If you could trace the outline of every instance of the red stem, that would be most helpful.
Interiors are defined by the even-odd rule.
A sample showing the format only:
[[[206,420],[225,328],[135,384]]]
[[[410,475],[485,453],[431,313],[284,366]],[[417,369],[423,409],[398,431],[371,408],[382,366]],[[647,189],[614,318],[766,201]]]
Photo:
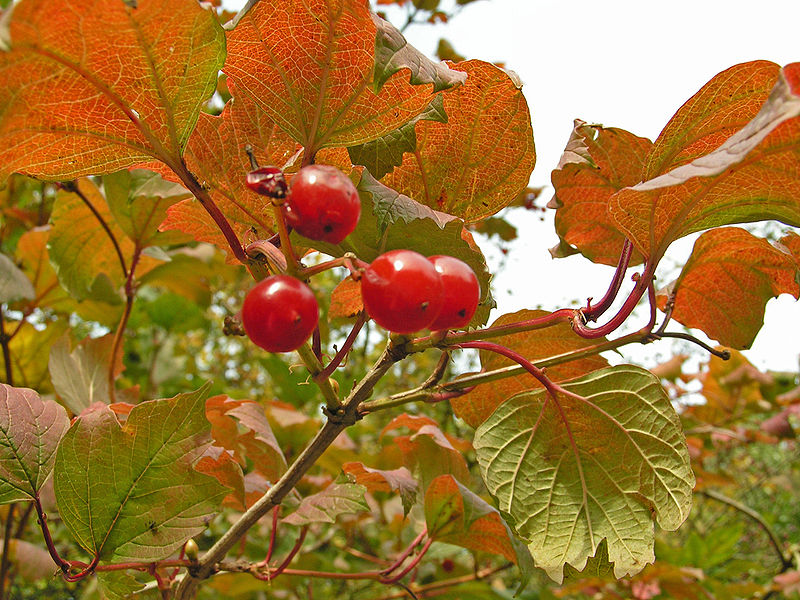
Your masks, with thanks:
[[[557,387],[545,374],[543,370],[533,365],[530,361],[520,354],[504,346],[492,342],[480,341],[464,342],[454,346],[461,348],[473,348],[493,352],[506,357],[516,362],[537,379],[545,388],[551,396],[555,397],[557,392]]]
[[[476,331],[449,332],[442,341],[444,346],[458,346],[462,339],[466,340],[475,339],[477,335],[483,338],[488,338],[514,334],[553,326],[559,323],[572,321],[578,311],[574,309],[560,309],[542,317],[486,328]],[[411,344],[415,346],[429,342],[439,345],[437,332],[430,335],[412,340]]]
[[[387,576],[400,567],[405,560],[422,541],[427,534],[427,529],[424,529],[398,557],[390,566],[380,572],[381,576]]]
[[[605,324],[596,328],[590,328],[583,322],[579,319],[573,319],[572,324],[573,330],[582,337],[592,339],[606,336],[614,331],[627,319],[642,297],[652,283],[655,265],[647,262],[644,272],[639,276],[633,289],[623,305],[614,317]]]
[[[366,322],[368,317],[363,310],[359,315],[343,345],[330,362],[315,378],[322,379],[327,378],[335,371],[352,348],[358,334]]]
[[[298,539],[294,546],[281,564],[274,570],[264,575],[258,574],[254,574],[255,578],[265,581],[270,581],[280,575],[286,569],[300,549],[305,539],[307,532],[307,527],[303,527],[301,531]]]
[[[393,584],[399,581],[415,568],[417,567],[419,563],[430,547],[433,542],[433,538],[429,538],[421,549],[420,551],[404,569],[396,575],[389,578],[382,578],[380,581],[385,584]]]
[[[604,296],[597,304],[593,305],[589,302],[583,313],[587,321],[596,321],[613,303],[619,291],[632,255],[633,249],[632,243],[626,238],[619,259],[614,276],[610,285]]]
[[[34,504],[38,517],[38,521],[40,525],[45,543],[49,553],[54,562],[65,575],[68,573],[71,566],[70,563],[61,558],[56,549],[47,524],[47,518],[41,505],[38,493],[34,500]]]
[[[248,265],[249,259],[237,235],[234,231],[230,223],[207,191],[188,168],[182,157],[172,161],[169,155],[162,155],[158,157],[173,170],[185,186],[197,199],[219,228],[229,245],[235,257],[243,264]]]
[[[280,511],[280,505],[276,505],[273,510],[272,521],[272,529],[271,529],[269,545],[266,556],[260,565],[266,566],[272,558],[276,540],[276,536]]]

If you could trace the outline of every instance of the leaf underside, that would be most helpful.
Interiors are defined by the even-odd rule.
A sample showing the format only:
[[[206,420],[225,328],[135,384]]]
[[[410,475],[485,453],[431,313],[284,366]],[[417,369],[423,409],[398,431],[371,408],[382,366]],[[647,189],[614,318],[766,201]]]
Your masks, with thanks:
[[[617,578],[637,572],[653,559],[653,519],[664,529],[676,529],[689,514],[694,479],[685,442],[677,415],[656,376],[635,366],[621,366],[604,369],[561,385],[567,391],[554,400],[543,391],[524,392],[506,401],[477,429],[474,444],[483,477],[501,512],[510,516],[517,534],[527,540],[535,562],[560,583],[566,563],[581,571],[604,538],[608,541],[609,560],[613,561]]]

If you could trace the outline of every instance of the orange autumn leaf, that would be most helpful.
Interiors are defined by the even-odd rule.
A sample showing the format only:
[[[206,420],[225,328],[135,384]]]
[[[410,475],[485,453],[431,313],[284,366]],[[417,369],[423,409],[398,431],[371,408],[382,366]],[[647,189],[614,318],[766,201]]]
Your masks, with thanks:
[[[0,108],[0,180],[16,171],[48,179],[68,179],[87,174],[109,173],[151,159],[177,161],[199,116],[201,104],[213,93],[225,53],[223,32],[211,11],[202,9],[198,3],[175,0],[139,0],[137,9],[120,2],[103,3],[102,9],[91,3],[77,3],[64,0],[41,2],[21,2],[15,8],[10,24],[11,51],[0,53]]]
[[[363,300],[361,296],[361,289],[360,282],[354,280],[348,277],[339,283],[334,289],[331,294],[331,301],[328,313],[329,320],[344,318],[351,318],[357,316],[363,309]]]
[[[686,326],[700,329],[723,345],[739,349],[749,348],[763,324],[765,308],[768,300],[786,292],[796,298],[800,297],[800,257],[780,249],[740,228],[731,227],[709,230],[696,241],[691,255],[677,280],[667,290],[676,295],[672,318]],[[662,292],[659,300],[663,307],[667,294]]]
[[[552,173],[551,178],[555,193],[548,207],[557,209],[555,220],[556,231],[562,240],[596,263],[616,265],[625,238],[607,212],[609,198],[621,189],[639,182],[649,153],[653,145],[648,139],[636,136],[624,130],[588,124],[576,119],[574,128],[558,166]],[[635,252],[629,264],[634,265],[642,261],[641,253]]]
[[[415,125],[417,143],[415,152],[404,154],[403,163],[382,179],[382,183],[434,209],[460,217],[466,221],[477,221],[493,214],[513,202],[526,187],[535,162],[535,151],[528,107],[517,80],[495,65],[476,60],[451,65],[455,69],[468,73],[467,81],[464,85],[444,95],[444,109],[448,118],[447,124],[423,119]]]
[[[245,183],[245,176],[251,170],[250,161],[244,147],[251,146],[259,164],[282,166],[296,154],[298,146],[270,120],[266,114],[246,96],[237,95],[228,102],[219,116],[202,114],[187,146],[185,158],[187,165],[209,191],[212,198],[226,217],[239,238],[246,242],[269,237],[273,232],[272,206],[268,199],[250,190]],[[227,241],[213,220],[197,200],[189,198],[170,207],[167,218],[161,225],[162,230],[180,230],[198,240],[214,244],[220,249],[228,252],[228,262],[239,263],[232,255]],[[174,180],[175,175],[161,169],[163,175]]]
[[[793,63],[779,70],[760,61],[734,67],[718,75],[677,113],[674,128],[687,127],[685,121],[698,123],[689,133],[671,135],[672,125],[665,132],[669,142],[657,141],[654,150],[662,159],[651,158],[652,170],[668,170],[635,186],[623,189],[610,198],[609,211],[612,218],[640,252],[652,260],[659,260],[671,242],[681,237],[713,226],[772,219],[800,227],[800,63]],[[763,85],[742,86],[740,72],[762,72],[774,72],[775,81],[768,98],[754,116],[753,105],[764,96]],[[728,110],[741,110],[739,116],[722,119],[722,127],[713,126],[720,114]],[[717,107],[729,95],[739,95],[736,105]],[[732,126],[747,122],[714,150],[714,145],[731,132]],[[751,94],[754,102],[746,101]]]
[[[340,0],[311,0],[301,3],[283,0],[252,4],[234,19],[227,37],[228,58],[223,70],[240,91],[253,98],[271,119],[312,154],[324,147],[353,145],[377,138],[397,128],[422,111],[432,101],[435,91],[458,84],[463,77],[417,54],[412,58],[393,65],[391,61],[401,53],[382,43],[393,28],[377,17],[372,17],[367,2],[347,2]],[[389,76],[400,67],[411,67],[412,83],[405,68]]]
[[[468,394],[452,399],[451,404],[456,415],[473,427],[477,427],[486,420],[501,403],[518,393],[540,387],[539,382],[527,373],[480,385]],[[584,339],[576,335],[567,323],[561,323],[551,327],[499,337],[496,342],[521,354],[532,361],[595,345],[596,341]],[[555,382],[571,379],[608,366],[608,362],[598,354],[547,368],[546,375]],[[524,310],[503,315],[492,323],[492,327],[543,317],[550,313],[542,310]],[[487,371],[513,365],[512,361],[495,353],[481,350],[480,356],[482,368]]]
[[[424,501],[425,516],[429,534],[435,540],[480,552],[487,552],[500,555],[516,564],[532,562],[528,551],[523,543],[516,539],[510,528],[498,511],[473,492],[461,484],[452,475],[444,474],[435,478],[426,489]]]

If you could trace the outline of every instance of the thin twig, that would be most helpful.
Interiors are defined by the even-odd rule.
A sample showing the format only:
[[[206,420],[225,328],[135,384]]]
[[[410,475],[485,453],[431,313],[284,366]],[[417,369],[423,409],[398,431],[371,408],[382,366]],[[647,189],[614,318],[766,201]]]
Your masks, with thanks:
[[[10,386],[14,387],[13,369],[11,352],[10,347],[10,341],[12,337],[6,334],[5,327],[4,311],[2,310],[2,306],[0,306],[0,346],[2,346],[2,350],[6,377],[6,383]]]
[[[61,184],[63,190],[76,194],[83,203],[88,207],[95,217],[103,230],[105,231],[111,242],[114,248],[121,266],[123,277],[127,277],[128,271],[125,259],[120,246],[110,227],[103,217],[89,199],[76,182],[72,181]]]
[[[785,555],[781,543],[776,534],[760,513],[746,505],[719,492],[708,490],[699,490],[700,494],[725,504],[741,512],[749,517],[753,520],[766,532],[773,547],[780,560],[782,566],[781,573],[793,566],[792,558]]]
[[[10,561],[9,556],[9,549],[12,536],[13,520],[16,507],[16,503],[11,503],[8,508],[6,518],[2,551],[2,558],[0,561],[0,600],[5,600],[5,585],[9,570]]]
[[[694,336],[686,333],[676,332],[663,332],[657,337],[664,338],[673,338],[682,339],[693,343],[699,346],[713,355],[725,360],[729,360],[731,356],[730,351],[726,350],[718,350],[703,342]]]
[[[360,331],[368,318],[365,311],[359,312],[359,314],[343,345],[329,363],[316,377],[327,378],[331,376],[351,350],[354,343]]]

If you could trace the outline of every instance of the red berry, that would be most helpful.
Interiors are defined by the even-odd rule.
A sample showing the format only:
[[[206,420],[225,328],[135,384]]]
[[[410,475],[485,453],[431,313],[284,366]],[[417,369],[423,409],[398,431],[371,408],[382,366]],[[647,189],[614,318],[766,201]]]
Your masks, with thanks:
[[[457,258],[445,255],[436,255],[428,258],[440,275],[444,291],[442,307],[438,315],[429,328],[433,330],[452,329],[460,329],[466,327],[472,319],[480,300],[480,286],[476,276],[471,268],[464,262]]]
[[[361,279],[361,290],[365,308],[370,317],[387,330],[401,334],[412,333],[428,327],[439,312],[443,297],[441,278],[432,263],[419,253],[409,250],[395,250],[387,252],[376,258],[364,272]]]
[[[286,196],[287,186],[285,178],[281,169],[273,166],[266,166],[257,168],[249,172],[246,177],[246,184],[253,192],[273,198],[283,198]]]
[[[297,349],[311,336],[318,322],[318,304],[313,292],[305,283],[286,275],[273,275],[256,284],[248,293],[242,306],[242,322],[247,336],[257,345],[270,352],[287,352]]]
[[[310,165],[303,168],[291,179],[288,196],[284,206],[284,213],[287,223],[299,233],[310,239],[337,244],[344,240],[356,227],[360,215],[361,205],[357,191],[350,179],[335,167],[328,165]]]

